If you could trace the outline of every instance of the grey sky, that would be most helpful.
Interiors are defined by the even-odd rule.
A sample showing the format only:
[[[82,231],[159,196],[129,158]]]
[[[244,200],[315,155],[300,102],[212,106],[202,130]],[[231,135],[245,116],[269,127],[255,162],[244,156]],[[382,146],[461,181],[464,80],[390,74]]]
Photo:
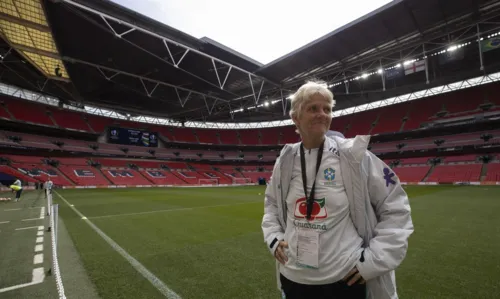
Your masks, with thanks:
[[[349,0],[345,1],[325,0],[254,0],[250,1],[220,0],[111,0],[117,3],[193,36],[199,38],[206,36],[249,57],[262,63],[266,64],[358,18],[390,2],[389,0]]]

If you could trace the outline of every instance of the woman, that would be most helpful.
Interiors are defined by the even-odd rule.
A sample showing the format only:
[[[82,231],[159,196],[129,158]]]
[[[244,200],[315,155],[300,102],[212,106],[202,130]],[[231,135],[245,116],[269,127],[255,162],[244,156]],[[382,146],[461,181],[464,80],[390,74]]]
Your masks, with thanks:
[[[277,261],[278,287],[287,299],[304,298],[397,299],[394,271],[406,256],[409,237],[413,231],[408,198],[397,177],[385,163],[367,150],[370,136],[358,136],[352,139],[346,139],[329,133],[334,103],[333,96],[324,83],[308,82],[299,88],[292,98],[290,114],[302,139],[300,143],[285,145],[275,164],[272,176],[265,193],[265,212],[262,223],[265,242]]]

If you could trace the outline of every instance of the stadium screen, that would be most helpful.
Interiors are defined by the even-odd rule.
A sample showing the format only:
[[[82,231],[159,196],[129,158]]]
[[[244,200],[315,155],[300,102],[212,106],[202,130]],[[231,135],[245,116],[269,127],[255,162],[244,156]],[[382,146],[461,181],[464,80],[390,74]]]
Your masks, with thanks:
[[[110,143],[126,145],[131,145],[149,147],[158,147],[158,134],[155,132],[151,132],[135,129],[119,128],[115,127],[111,127],[108,131],[108,142]]]

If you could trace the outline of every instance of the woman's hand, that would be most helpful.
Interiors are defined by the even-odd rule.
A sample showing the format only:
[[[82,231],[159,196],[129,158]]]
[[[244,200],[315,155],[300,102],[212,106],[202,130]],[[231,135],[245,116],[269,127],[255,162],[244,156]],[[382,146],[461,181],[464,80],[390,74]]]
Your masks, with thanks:
[[[288,248],[288,243],[284,241],[280,241],[278,246],[275,251],[274,255],[275,257],[280,263],[284,265],[288,260],[288,259],[285,253],[285,248]]]
[[[358,271],[357,267],[354,267],[343,279],[344,283],[345,282],[347,281],[347,285],[350,286],[357,283],[360,284],[364,284],[365,282],[365,281],[361,276],[361,275]],[[352,277],[351,278],[351,279],[348,278]]]

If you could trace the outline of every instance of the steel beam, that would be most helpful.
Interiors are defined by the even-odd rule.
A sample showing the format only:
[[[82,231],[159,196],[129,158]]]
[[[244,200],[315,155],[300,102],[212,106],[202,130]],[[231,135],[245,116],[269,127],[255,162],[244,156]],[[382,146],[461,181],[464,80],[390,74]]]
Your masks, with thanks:
[[[220,79],[217,68],[215,64],[215,62],[213,58],[212,60],[212,64],[214,68],[214,72],[216,73],[216,76],[220,86],[220,89],[223,90],[223,88],[232,69],[232,66],[230,66],[223,82],[220,81]]]
[[[405,9],[409,15],[411,20],[418,32],[422,35],[423,35],[423,32],[421,28],[416,20],[415,16],[412,9],[408,6],[408,2],[403,2],[403,5]]]
[[[382,65],[382,60],[380,59],[379,61],[380,69],[383,71],[379,74],[381,75],[381,78],[383,89],[384,92],[386,89],[385,78],[385,74],[384,69]]]
[[[167,64],[176,68],[192,77],[204,82],[205,83],[219,89],[220,85],[215,84],[191,72],[179,67],[179,65],[188,53],[189,49],[185,50],[183,56],[176,62],[174,58],[169,45],[166,40],[162,40],[172,61],[168,61],[168,60],[155,54],[148,50],[125,38],[120,38],[125,42],[138,49],[146,53]],[[80,14],[84,18],[88,20],[91,23],[103,30],[107,30],[106,27],[98,23],[94,20],[89,18],[82,13],[76,9],[76,13]],[[238,97],[238,95],[228,90],[223,90],[232,96]],[[111,28],[111,32],[116,36],[116,32],[108,24],[108,28]],[[104,19],[106,17],[100,17]]]
[[[143,86],[148,97],[152,97],[151,96],[157,87],[158,87],[159,83],[156,83],[153,89],[150,91],[146,88],[145,84],[142,78],[140,80]]]
[[[209,95],[193,90],[171,84],[161,81],[149,78],[139,75],[120,70],[89,62],[74,58],[64,56],[64,57],[60,58],[64,61],[71,63],[77,63],[93,67],[98,69],[103,74],[102,70],[110,71],[115,73],[115,75],[118,74],[124,75],[146,81],[172,88],[176,90],[180,90],[206,97],[213,98],[225,102],[229,101],[222,99]],[[105,76],[108,80],[107,76]],[[182,100],[181,103],[182,105]],[[185,105],[185,100],[184,103]]]
[[[177,95],[182,108],[184,108],[184,107],[186,103],[190,98],[191,94],[191,92],[188,93],[187,97],[183,100],[179,94],[178,90],[179,89],[175,88],[175,91]]]
[[[211,114],[212,116],[212,112],[217,102],[217,99],[215,99],[214,104],[213,102],[211,109],[208,104],[205,95],[203,98],[208,112],[210,116]]]
[[[448,47],[450,45],[445,43],[441,45],[441,46],[434,49],[436,51],[439,49],[444,49]],[[367,63],[372,60],[365,59],[363,60],[358,62],[357,65],[358,67],[365,63]],[[316,75],[316,77],[318,77],[327,76],[330,72],[326,71],[324,72]],[[489,32],[495,32],[499,30],[499,28],[493,28],[486,31],[487,32],[482,32],[482,34],[485,34]],[[469,41],[472,37],[467,37],[460,40],[456,41],[457,43],[465,41]],[[420,45],[416,46],[412,45],[413,50],[419,47],[424,44],[424,43],[421,43]],[[401,56],[400,61],[404,60],[409,57],[404,58],[406,57]],[[390,64],[386,64],[382,67],[387,67],[391,66]],[[336,69],[331,71],[333,73],[339,70]],[[469,27],[468,26],[464,28],[462,28],[462,30]],[[294,85],[288,85],[289,88]],[[347,89],[346,87],[346,92],[348,95]],[[477,38],[477,35],[473,37]],[[426,44],[430,44],[426,42],[425,43]],[[350,68],[354,68],[354,65],[353,67]],[[409,48],[411,47],[406,47]],[[335,82],[330,82],[333,83]]]
[[[168,38],[146,29],[117,18],[105,13],[101,12],[82,4],[76,2],[72,0],[60,0],[60,1],[79,8],[88,12],[90,12],[99,16],[119,23],[122,25],[127,26],[141,32],[173,44],[186,50],[189,50],[189,52],[195,53],[206,58],[211,59],[220,63],[249,75],[250,76],[264,80],[273,85],[279,87],[279,84],[273,82],[263,77],[254,74],[237,66],[231,64],[220,59],[190,47]]]
[[[283,95],[283,91],[284,90],[280,89],[281,100],[283,112],[283,116],[286,116],[286,112],[288,103],[287,97],[286,99]]]
[[[44,56],[45,56],[59,60],[62,58],[56,53],[51,52],[35,48],[23,45],[12,43],[11,46],[18,50],[24,51],[37,54]]]
[[[433,40],[443,36],[443,34],[435,34],[433,35],[426,35],[425,38],[414,41],[406,44],[399,44],[394,47],[386,48],[388,49],[381,48],[381,50],[377,52],[373,52],[375,55],[368,56],[357,59],[361,54],[349,58],[350,61],[356,61],[353,63],[346,62],[345,67],[358,67],[362,64],[373,60],[377,60],[382,57],[389,55],[390,53],[394,53],[400,51],[413,48],[414,49],[420,47],[424,43],[428,44],[432,44]],[[468,29],[472,26],[486,22],[491,19],[500,16],[500,12],[496,12],[490,15],[484,16],[479,20],[473,24],[469,24],[457,27],[451,32],[455,32]],[[339,65],[318,72],[314,75],[317,77],[325,76],[329,74],[340,70]],[[304,79],[301,77],[294,82],[287,83],[287,86],[292,86],[298,81]],[[482,34],[489,32],[494,31],[499,29],[490,29]],[[335,61],[331,61],[325,65],[331,65]],[[441,45],[444,47],[447,45],[443,44]],[[468,39],[467,37],[462,40]],[[441,25],[436,27],[442,27]]]
[[[33,22],[20,18],[7,14],[0,12],[0,20],[4,20],[10,22],[20,25],[24,26],[44,32],[51,32],[50,28],[47,26],[43,25]]]
[[[477,33],[477,40],[479,51],[479,52],[480,70],[483,71],[484,69],[483,61],[483,57],[481,43],[481,39],[480,34],[481,34],[479,26],[479,24],[476,25]]]
[[[428,59],[427,54],[425,48],[425,44],[422,44],[422,50],[425,64],[426,80],[426,84],[428,84],[430,83],[429,79],[428,64]]]
[[[101,15],[101,17],[108,27],[112,30],[116,37],[122,38],[125,35],[131,32],[135,31],[135,28],[131,28],[128,30],[120,34],[116,32],[112,26],[109,23],[106,19],[106,18]]]

